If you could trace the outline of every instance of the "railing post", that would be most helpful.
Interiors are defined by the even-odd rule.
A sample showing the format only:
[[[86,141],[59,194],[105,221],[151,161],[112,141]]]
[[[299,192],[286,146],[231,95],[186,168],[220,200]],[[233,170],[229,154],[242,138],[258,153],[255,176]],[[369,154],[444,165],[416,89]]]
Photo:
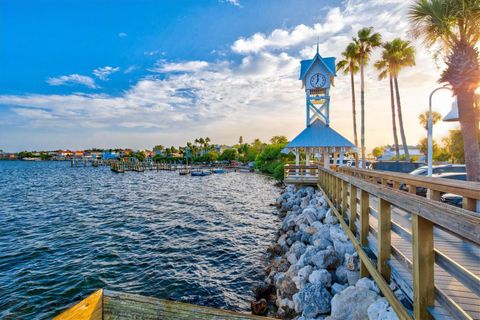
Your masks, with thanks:
[[[409,185],[408,187],[409,193],[416,195],[416,186],[414,185]]]
[[[378,250],[377,257],[378,255],[377,269],[382,275],[384,279],[388,282],[390,282],[390,275],[391,271],[388,262],[391,256],[391,204],[381,198],[379,202],[378,221],[378,239],[377,237]]]
[[[342,181],[342,215],[344,220],[347,215],[348,201],[348,193],[347,182],[343,180]]]
[[[356,231],[356,227],[355,223],[357,214],[356,194],[357,194],[356,190],[357,190],[355,186],[351,184],[350,187],[350,214],[349,227],[353,234],[355,235]]]
[[[368,245],[368,241],[367,237],[369,232],[369,194],[365,190],[361,190],[360,214],[360,245],[363,247]],[[363,261],[360,266],[360,277],[365,277],[369,275],[369,273]]]
[[[427,308],[434,304],[434,251],[433,228],[433,224],[432,222],[412,213],[412,230],[413,252],[413,282],[414,304],[414,313],[415,319],[432,319]]]

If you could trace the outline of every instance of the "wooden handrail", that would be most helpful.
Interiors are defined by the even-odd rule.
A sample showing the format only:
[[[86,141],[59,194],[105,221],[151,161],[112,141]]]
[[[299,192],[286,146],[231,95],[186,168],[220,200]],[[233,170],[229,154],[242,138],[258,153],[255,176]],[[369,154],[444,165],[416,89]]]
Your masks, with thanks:
[[[392,182],[394,189],[398,189],[402,183],[410,187],[410,193],[416,194],[416,187],[423,187],[431,191],[431,199],[440,200],[440,193],[451,193],[459,195],[464,198],[463,205],[464,209],[472,211],[477,211],[477,203],[480,199],[480,182],[461,181],[450,179],[418,176],[402,173],[374,170],[370,170],[348,167],[340,167],[338,171],[348,175],[360,177],[368,179],[376,179],[385,185],[388,181]]]
[[[361,259],[360,270],[361,277],[371,275],[401,320],[412,318],[395,296],[388,285],[391,274],[391,255],[399,256],[399,251],[391,244],[391,231],[400,228],[391,220],[391,207],[393,206],[412,214],[412,232],[407,236],[411,239],[413,260],[407,263],[407,269],[412,272],[413,288],[414,319],[429,319],[435,297],[445,303],[448,310],[457,311],[457,315],[464,313],[443,291],[434,286],[434,266],[436,260],[448,266],[455,266],[450,271],[461,273],[460,282],[477,277],[468,271],[438,252],[434,247],[433,234],[434,226],[438,226],[461,239],[467,239],[476,245],[480,245],[480,216],[470,211],[390,188],[382,184],[376,183],[376,178],[403,178],[403,174],[395,174],[343,167],[337,172],[319,166],[319,186],[326,196],[328,202],[353,244]],[[368,246],[367,237],[370,231],[369,216],[369,199],[371,195],[379,199],[379,208],[377,212],[378,226],[377,231],[373,234],[377,240],[377,263],[372,262],[364,249]],[[423,182],[437,190],[438,179],[414,177],[416,186]],[[457,181],[440,181],[441,188],[459,185]],[[360,194],[360,212],[357,212],[357,194]],[[355,220],[359,217],[359,230],[357,239]],[[348,207],[350,212],[349,224],[346,220]],[[474,183],[470,186],[474,189],[479,187]],[[473,194],[465,192],[470,196]]]

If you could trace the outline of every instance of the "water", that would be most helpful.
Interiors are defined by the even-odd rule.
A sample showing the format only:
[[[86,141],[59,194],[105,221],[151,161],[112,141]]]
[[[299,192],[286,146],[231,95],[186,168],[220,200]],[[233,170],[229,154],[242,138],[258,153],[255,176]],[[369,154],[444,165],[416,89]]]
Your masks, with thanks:
[[[203,177],[180,176],[175,172],[154,172],[115,174],[107,168],[70,168],[67,162],[16,162],[0,161],[0,318],[23,319],[47,319],[99,288],[103,288],[236,310],[248,311],[252,287],[260,281],[263,267],[263,255],[273,238],[279,222],[268,205],[279,193],[270,178],[255,174],[233,173]]]

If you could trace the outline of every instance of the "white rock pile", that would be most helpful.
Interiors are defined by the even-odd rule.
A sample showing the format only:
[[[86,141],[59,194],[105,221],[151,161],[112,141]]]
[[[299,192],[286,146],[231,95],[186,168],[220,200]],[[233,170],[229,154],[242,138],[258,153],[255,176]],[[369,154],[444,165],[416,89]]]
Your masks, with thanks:
[[[287,186],[275,203],[279,210],[279,215],[283,220],[276,242],[269,247],[269,265],[265,282],[254,290],[257,300],[251,304],[253,313],[279,317],[283,319],[326,319],[330,320],[367,319],[371,320],[398,319],[386,300],[380,296],[380,291],[374,282],[367,278],[359,279],[359,258],[351,242],[320,192],[312,187],[302,187],[297,190],[292,186]]]

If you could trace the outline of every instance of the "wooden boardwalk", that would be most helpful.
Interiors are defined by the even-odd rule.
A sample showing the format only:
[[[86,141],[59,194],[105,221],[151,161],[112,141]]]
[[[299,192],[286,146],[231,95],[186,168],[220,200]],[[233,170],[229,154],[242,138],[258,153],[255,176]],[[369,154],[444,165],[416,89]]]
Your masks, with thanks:
[[[185,303],[160,299],[133,294],[124,293],[100,289],[54,318],[53,320],[129,320],[133,319],[142,320],[189,320],[193,319],[204,320],[253,320],[270,319],[249,314],[201,306]]]
[[[480,183],[452,181],[447,179],[439,179],[345,167],[338,168],[338,172],[318,166],[285,166],[286,183],[311,185],[316,173],[317,184],[327,197],[329,203],[359,255],[361,260],[360,276],[371,276],[394,309],[400,319],[480,319],[480,214],[479,210],[480,198]],[[463,210],[440,202],[441,194],[450,192],[463,196]],[[393,278],[405,295],[406,299],[397,297],[388,285]],[[429,189],[430,199],[415,195],[418,186]],[[409,192],[398,190],[402,184],[408,188]]]

